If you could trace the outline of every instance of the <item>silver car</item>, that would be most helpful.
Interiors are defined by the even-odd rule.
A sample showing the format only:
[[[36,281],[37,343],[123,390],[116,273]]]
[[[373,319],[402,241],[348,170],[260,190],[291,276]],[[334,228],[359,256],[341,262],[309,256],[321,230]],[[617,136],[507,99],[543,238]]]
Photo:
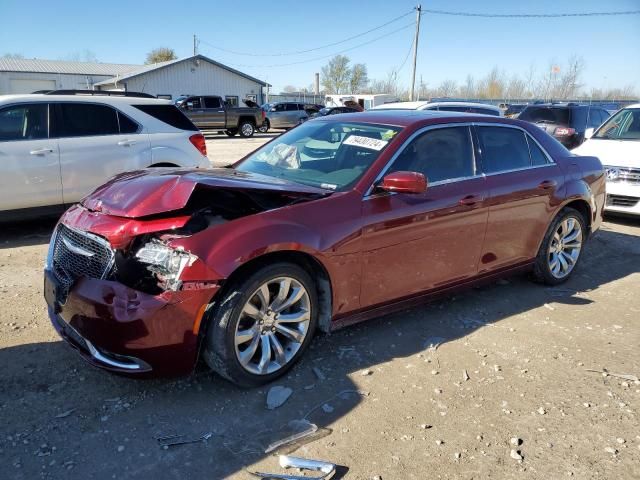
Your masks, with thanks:
[[[309,118],[309,115],[305,109],[306,104],[297,102],[274,102],[262,105],[266,115],[265,122],[267,128],[292,128],[305,121]]]

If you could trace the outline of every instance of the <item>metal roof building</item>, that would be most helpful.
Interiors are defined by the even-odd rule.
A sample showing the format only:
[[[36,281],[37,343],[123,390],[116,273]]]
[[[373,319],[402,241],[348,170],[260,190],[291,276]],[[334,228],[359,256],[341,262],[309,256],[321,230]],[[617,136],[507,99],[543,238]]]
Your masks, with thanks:
[[[259,103],[263,103],[263,89],[267,84],[263,81],[255,78],[202,55],[195,56],[148,65],[95,63],[30,59],[18,59],[0,58],[0,94],[21,93],[29,93],[39,90],[69,89],[138,91],[173,99],[181,95],[219,95],[238,105],[243,98],[250,98]]]

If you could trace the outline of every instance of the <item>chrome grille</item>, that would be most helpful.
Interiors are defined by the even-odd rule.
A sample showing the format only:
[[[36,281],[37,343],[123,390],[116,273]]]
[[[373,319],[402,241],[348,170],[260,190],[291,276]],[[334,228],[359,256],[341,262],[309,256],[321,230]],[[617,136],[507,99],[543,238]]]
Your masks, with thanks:
[[[640,198],[627,196],[617,195],[612,195],[608,194],[607,197],[606,206],[627,207],[634,207],[640,200]]]
[[[52,269],[57,278],[65,287],[69,287],[76,279],[82,276],[93,278],[105,278],[110,274],[114,264],[114,252],[106,240],[95,235],[70,228],[62,224],[58,228],[55,235],[52,259]]]
[[[612,182],[619,182],[640,185],[640,169],[636,168],[630,168],[610,166],[606,166],[605,169],[607,173],[607,181]]]

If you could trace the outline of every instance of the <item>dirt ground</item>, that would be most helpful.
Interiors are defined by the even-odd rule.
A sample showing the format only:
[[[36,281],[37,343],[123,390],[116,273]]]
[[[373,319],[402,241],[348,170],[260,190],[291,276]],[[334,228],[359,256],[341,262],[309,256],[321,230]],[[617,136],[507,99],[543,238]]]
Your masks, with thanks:
[[[270,443],[291,433],[292,421],[306,418],[321,429],[315,440],[299,447],[294,455],[331,461],[341,466],[336,479],[529,478],[640,479],[640,382],[588,370],[640,376],[640,221],[610,218],[585,249],[583,260],[572,279],[562,287],[547,288],[518,277],[316,338],[300,364],[276,384],[294,391],[286,403],[273,411],[266,408],[267,388],[246,390],[234,387],[201,367],[189,378],[166,380],[131,380],[93,369],[57,337],[47,318],[42,292],[42,268],[53,221],[1,226],[0,237],[0,478],[14,479],[197,479],[252,478],[245,469],[282,473],[274,456],[263,452]],[[219,136],[209,141],[210,157],[222,163],[238,158],[269,136],[250,140]],[[162,449],[156,437],[175,435],[196,438],[211,433],[207,441]]]

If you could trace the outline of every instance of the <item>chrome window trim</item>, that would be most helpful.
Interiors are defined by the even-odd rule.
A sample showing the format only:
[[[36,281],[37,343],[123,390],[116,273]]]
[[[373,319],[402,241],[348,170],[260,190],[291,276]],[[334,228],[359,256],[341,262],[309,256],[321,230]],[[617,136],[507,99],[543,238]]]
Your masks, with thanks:
[[[421,128],[412,134],[398,149],[376,177],[363,196],[363,200],[387,194],[395,194],[395,192],[388,192],[374,193],[375,186],[382,178],[393,164],[397,158],[417,136],[431,130],[446,128],[467,127],[472,147],[473,164],[476,175],[446,180],[430,183],[427,185],[430,187],[462,181],[485,176],[479,172],[475,148],[475,143],[473,140],[473,135],[470,129],[474,124],[471,122],[464,122],[462,123],[449,123],[445,124],[429,125]]]

